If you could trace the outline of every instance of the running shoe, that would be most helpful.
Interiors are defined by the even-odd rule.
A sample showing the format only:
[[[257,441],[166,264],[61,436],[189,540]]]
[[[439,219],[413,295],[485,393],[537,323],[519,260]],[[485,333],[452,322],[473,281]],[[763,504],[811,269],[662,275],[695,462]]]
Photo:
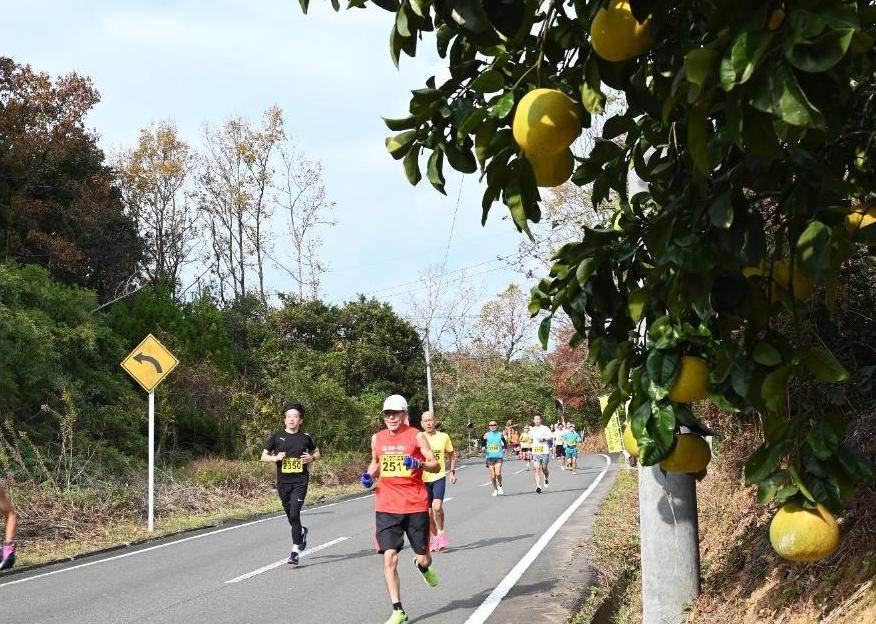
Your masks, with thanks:
[[[446,532],[442,532],[437,536],[438,550],[447,548],[449,544],[449,540]]]
[[[430,536],[430,552],[437,552],[440,548],[440,541],[438,536]]]
[[[307,542],[308,530],[306,526],[302,526],[300,541],[300,550],[303,551],[307,549]]]
[[[421,571],[419,566],[416,557],[412,560],[417,571],[420,572],[425,583],[431,587],[436,587],[438,584],[438,578],[436,573],[431,566],[425,571]]]
[[[549,487],[549,480],[550,479],[546,478],[544,480],[544,489],[548,489]]]
[[[300,554],[298,553],[300,552],[292,551],[287,561],[288,564],[294,565],[298,565],[299,564],[299,560]]]
[[[386,620],[385,624],[401,624],[408,621],[408,618],[405,611],[401,610],[393,610],[392,614],[388,620]]]
[[[498,490],[494,489],[492,492],[491,496],[498,496]]]
[[[497,494],[501,496],[502,495],[504,495],[504,491],[502,487],[500,485],[497,490]]]
[[[16,560],[15,547],[14,543],[3,544],[2,553],[2,560],[0,560],[0,570],[11,569],[14,565]]]
[[[542,492],[542,491],[541,487],[536,487],[536,490],[535,490],[537,494],[541,494]]]

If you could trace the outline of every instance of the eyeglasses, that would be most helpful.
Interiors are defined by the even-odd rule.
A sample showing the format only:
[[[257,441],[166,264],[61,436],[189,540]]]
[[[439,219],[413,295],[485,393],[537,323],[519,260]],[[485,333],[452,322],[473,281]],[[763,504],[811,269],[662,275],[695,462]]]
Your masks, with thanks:
[[[492,427],[496,427],[499,426],[495,423],[490,423],[489,426]]]

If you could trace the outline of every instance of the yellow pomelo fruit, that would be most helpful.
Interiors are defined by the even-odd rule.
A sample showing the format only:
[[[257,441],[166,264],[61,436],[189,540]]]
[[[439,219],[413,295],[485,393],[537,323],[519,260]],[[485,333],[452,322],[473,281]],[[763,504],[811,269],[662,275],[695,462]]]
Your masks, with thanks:
[[[839,530],[834,517],[826,508],[819,504],[816,509],[806,509],[797,503],[786,503],[777,511],[770,524],[769,534],[772,547],[781,557],[793,561],[818,561],[831,555],[837,549],[839,542]]]
[[[581,121],[577,105],[573,100],[558,90],[541,88],[530,91],[519,102],[513,119],[512,128],[514,138],[518,145],[530,158],[541,154],[561,152],[570,146],[581,131]]]
[[[856,211],[846,216],[845,223],[846,230],[851,233],[869,226],[876,222],[876,205],[873,206],[865,204],[857,207]]]
[[[640,24],[633,15],[628,0],[612,0],[608,8],[600,9],[592,23],[590,35],[593,49],[600,57],[608,61],[624,61],[642,54],[648,50],[654,42],[649,31],[649,17],[645,22]]]
[[[806,299],[811,295],[814,285],[812,280],[801,273],[799,265],[795,265],[794,269],[793,286],[793,295],[795,299],[800,300]],[[779,285],[786,290],[790,290],[791,283],[790,272],[790,264],[788,259],[780,259],[773,262],[772,279]]]
[[[574,166],[572,151],[568,148],[563,151],[556,153],[535,153],[526,156],[531,164],[539,187],[555,187],[561,185],[571,177]]]
[[[707,442],[700,436],[690,433],[676,434],[676,444],[670,455],[659,464],[666,472],[695,473],[702,471],[709,464],[711,457],[711,450]]]
[[[625,449],[634,457],[638,457],[638,445],[631,429],[631,424],[627,423],[624,429],[623,436],[623,441]]]
[[[682,403],[687,403],[708,398],[708,392],[706,384],[709,374],[709,369],[704,359],[694,356],[682,356],[679,374],[668,396],[671,401]]]

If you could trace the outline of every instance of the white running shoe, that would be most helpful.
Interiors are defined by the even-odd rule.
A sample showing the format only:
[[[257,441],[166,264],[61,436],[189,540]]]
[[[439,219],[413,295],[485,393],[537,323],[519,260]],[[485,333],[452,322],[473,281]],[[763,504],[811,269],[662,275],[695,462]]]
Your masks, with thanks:
[[[491,496],[498,496],[499,493],[498,490],[494,489],[492,492]]]
[[[502,487],[500,485],[497,490],[497,494],[501,496],[502,495],[504,495],[504,491]]]

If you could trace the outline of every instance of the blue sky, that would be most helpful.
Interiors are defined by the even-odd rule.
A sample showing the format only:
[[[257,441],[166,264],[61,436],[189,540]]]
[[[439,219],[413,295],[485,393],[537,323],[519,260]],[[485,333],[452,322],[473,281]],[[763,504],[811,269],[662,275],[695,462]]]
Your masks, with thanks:
[[[333,271],[323,277],[323,297],[338,303],[360,292],[373,293],[405,311],[408,288],[390,288],[417,280],[420,271],[443,260],[460,189],[460,201],[446,270],[479,264],[472,272],[487,298],[515,280],[529,290],[525,279],[489,260],[514,253],[520,238],[502,205],[495,204],[486,228],[480,225],[482,187],[474,174],[462,178],[454,172],[447,174],[447,198],[434,191],[424,179],[416,188],[406,182],[400,166],[384,151],[386,129],[380,118],[405,116],[410,90],[421,87],[427,76],[446,72],[430,38],[421,44],[418,59],[402,58],[400,71],[393,66],[387,50],[392,15],[375,7],[334,14],[327,0],[313,0],[308,16],[301,13],[297,0],[66,1],[0,0],[0,53],[54,75],[73,71],[90,77],[103,98],[87,120],[108,152],[134,145],[140,129],[162,119],[174,119],[184,139],[198,147],[204,121],[214,126],[233,114],[259,121],[265,108],[275,104],[283,108],[288,126],[309,158],[322,160],[328,193],[336,202],[337,226],[325,233],[322,255]],[[279,271],[269,274],[270,289],[293,291],[291,282]]]

